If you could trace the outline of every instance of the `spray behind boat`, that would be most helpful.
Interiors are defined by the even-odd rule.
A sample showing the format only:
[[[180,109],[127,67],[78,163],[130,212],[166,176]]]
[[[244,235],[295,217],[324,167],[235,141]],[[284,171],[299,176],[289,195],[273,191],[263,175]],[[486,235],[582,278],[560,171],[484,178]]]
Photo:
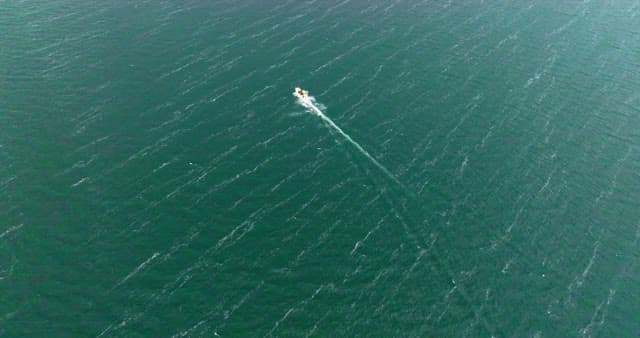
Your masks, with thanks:
[[[354,140],[338,126],[327,116],[321,110],[316,103],[314,98],[306,91],[298,87],[294,89],[293,95],[298,98],[298,103],[305,107],[312,113],[322,118],[324,122],[334,129],[355,147],[388,177],[404,190],[412,196],[414,196],[389,170],[380,163],[371,155],[358,143]]]

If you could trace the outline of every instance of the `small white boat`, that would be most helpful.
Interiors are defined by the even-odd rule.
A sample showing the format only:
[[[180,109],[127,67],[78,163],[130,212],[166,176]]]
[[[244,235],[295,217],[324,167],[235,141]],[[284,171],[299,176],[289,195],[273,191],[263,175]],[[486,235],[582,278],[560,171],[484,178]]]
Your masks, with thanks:
[[[296,87],[293,93],[293,95],[302,100],[304,100],[308,99],[308,91],[302,90],[301,88],[297,87]]]

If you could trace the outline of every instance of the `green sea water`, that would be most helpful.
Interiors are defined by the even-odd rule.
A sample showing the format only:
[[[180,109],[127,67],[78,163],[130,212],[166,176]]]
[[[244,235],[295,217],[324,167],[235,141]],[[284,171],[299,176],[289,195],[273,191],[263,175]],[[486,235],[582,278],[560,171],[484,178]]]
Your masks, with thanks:
[[[640,329],[640,5],[635,1],[289,1],[134,1],[0,1],[0,337],[240,337],[245,336],[518,337],[639,337]],[[335,127],[290,95],[296,85],[310,91],[318,107]]]

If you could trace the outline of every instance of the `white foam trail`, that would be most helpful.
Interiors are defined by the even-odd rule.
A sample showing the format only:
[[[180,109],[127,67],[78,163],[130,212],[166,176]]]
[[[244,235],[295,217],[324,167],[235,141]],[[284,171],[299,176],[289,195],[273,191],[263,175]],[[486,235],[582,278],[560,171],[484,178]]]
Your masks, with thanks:
[[[304,98],[298,98],[298,103],[305,107],[312,113],[320,117],[325,122],[339,133],[354,146],[389,178],[392,180],[405,191],[409,192],[409,190],[385,167],[380,163],[371,155],[358,143],[354,140],[327,116],[322,111],[318,106],[323,107],[321,104],[316,103],[315,98],[311,96]]]

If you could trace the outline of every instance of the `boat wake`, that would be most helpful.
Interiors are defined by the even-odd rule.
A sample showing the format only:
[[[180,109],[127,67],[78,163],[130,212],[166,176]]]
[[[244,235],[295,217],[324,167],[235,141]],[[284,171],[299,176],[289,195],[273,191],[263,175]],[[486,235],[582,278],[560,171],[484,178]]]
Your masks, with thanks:
[[[391,172],[371,155],[357,142],[337,125],[327,116],[322,112],[327,108],[321,104],[317,103],[313,96],[309,96],[307,91],[301,90],[300,88],[296,88],[293,94],[298,99],[298,103],[304,107],[313,114],[321,118],[325,123],[336,131],[350,143],[363,155],[389,178],[406,192],[410,193],[406,186],[399,181]]]

